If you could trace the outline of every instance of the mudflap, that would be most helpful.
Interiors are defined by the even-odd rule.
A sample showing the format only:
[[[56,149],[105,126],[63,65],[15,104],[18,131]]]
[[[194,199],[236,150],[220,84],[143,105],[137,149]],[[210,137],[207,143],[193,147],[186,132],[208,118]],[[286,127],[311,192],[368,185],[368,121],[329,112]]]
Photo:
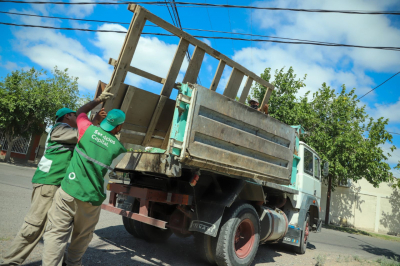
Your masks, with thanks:
[[[300,246],[301,240],[302,231],[301,228],[296,228],[295,226],[291,225],[289,225],[287,234],[282,238],[281,243],[293,246]]]
[[[230,207],[237,197],[245,185],[245,183],[243,180],[231,178],[228,187],[230,189],[223,189],[223,193],[219,193],[215,191],[203,195],[195,200],[196,206],[196,212],[193,216],[193,219],[189,227],[189,231],[194,231],[198,232],[215,237],[217,236],[218,231],[223,215],[224,211],[226,207]]]
[[[206,203],[199,203],[197,206],[198,218],[195,216],[198,220],[192,220],[191,225],[190,223],[189,231],[195,231],[215,237],[217,235],[225,207],[224,205],[213,203],[208,202]]]

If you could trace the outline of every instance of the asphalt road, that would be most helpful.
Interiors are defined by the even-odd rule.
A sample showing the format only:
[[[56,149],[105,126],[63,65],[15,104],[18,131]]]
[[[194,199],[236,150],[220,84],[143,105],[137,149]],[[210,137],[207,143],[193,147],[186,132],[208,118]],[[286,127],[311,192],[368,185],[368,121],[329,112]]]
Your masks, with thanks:
[[[122,220],[120,216],[102,210],[99,223],[96,228],[94,237],[83,259],[83,265],[207,265],[200,260],[194,247],[192,238],[181,239],[173,235],[166,244],[153,244],[134,238],[126,232],[122,224]],[[373,260],[383,256],[389,257],[400,256],[400,243],[382,240],[366,236],[354,235],[327,229],[323,229],[322,233],[312,233],[306,255],[297,255],[285,248],[278,245],[264,245],[260,247],[253,265],[315,265],[315,258],[321,254],[325,254],[333,259],[338,256],[352,256],[356,255],[364,259]],[[16,166],[0,163],[0,252],[1,256],[11,243],[13,238],[18,231],[29,208],[32,189],[31,180],[35,170],[34,168]],[[41,255],[43,244],[39,243],[27,260],[24,265],[41,265]]]

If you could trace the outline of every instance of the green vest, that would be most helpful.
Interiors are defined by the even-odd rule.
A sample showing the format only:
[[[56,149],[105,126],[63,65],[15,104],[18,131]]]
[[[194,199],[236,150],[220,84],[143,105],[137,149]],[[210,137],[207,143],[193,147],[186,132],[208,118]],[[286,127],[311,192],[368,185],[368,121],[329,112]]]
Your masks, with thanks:
[[[62,180],[69,165],[73,152],[75,144],[64,144],[57,142],[51,140],[51,135],[54,129],[60,125],[68,125],[64,123],[56,123],[51,130],[48,135],[46,142],[44,155],[42,157],[38,165],[38,167],[33,177],[32,182],[33,183],[43,184],[48,185],[54,185],[59,186]]]
[[[112,170],[111,165],[115,158],[122,153],[126,152],[126,150],[116,137],[100,128],[92,125],[87,128],[87,129],[78,143],[75,148],[74,154],[61,185],[62,189],[68,194],[82,201],[91,203],[95,206],[100,206],[106,197],[104,177],[108,170]]]

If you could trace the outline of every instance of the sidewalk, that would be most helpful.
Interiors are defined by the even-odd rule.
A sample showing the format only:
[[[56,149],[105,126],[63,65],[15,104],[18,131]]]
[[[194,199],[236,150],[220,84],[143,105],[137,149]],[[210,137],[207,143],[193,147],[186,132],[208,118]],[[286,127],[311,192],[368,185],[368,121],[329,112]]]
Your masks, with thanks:
[[[1,158],[0,156],[0,164],[5,164],[12,165],[16,166],[25,167],[37,168],[37,163],[35,163],[32,161],[28,161],[20,159],[10,158],[11,162],[5,162],[4,158]]]

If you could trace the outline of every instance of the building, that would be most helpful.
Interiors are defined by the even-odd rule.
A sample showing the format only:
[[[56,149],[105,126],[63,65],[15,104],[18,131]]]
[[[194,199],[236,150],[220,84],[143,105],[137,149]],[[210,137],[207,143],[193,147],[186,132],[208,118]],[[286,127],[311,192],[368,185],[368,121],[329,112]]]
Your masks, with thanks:
[[[337,187],[331,194],[330,221],[331,224],[354,227],[366,231],[396,235],[400,235],[400,190],[391,188],[388,183],[382,183],[378,188],[374,188],[367,180],[363,179],[356,182],[348,182]],[[327,188],[324,184],[322,187],[321,209],[323,220],[325,217]]]
[[[42,135],[34,135],[28,138],[20,138],[14,142],[12,149],[11,158],[15,159],[19,161],[35,161],[38,157],[40,158],[44,151],[44,144],[47,136],[47,132]],[[0,159],[4,159],[8,148],[8,144],[3,132],[0,131]]]

